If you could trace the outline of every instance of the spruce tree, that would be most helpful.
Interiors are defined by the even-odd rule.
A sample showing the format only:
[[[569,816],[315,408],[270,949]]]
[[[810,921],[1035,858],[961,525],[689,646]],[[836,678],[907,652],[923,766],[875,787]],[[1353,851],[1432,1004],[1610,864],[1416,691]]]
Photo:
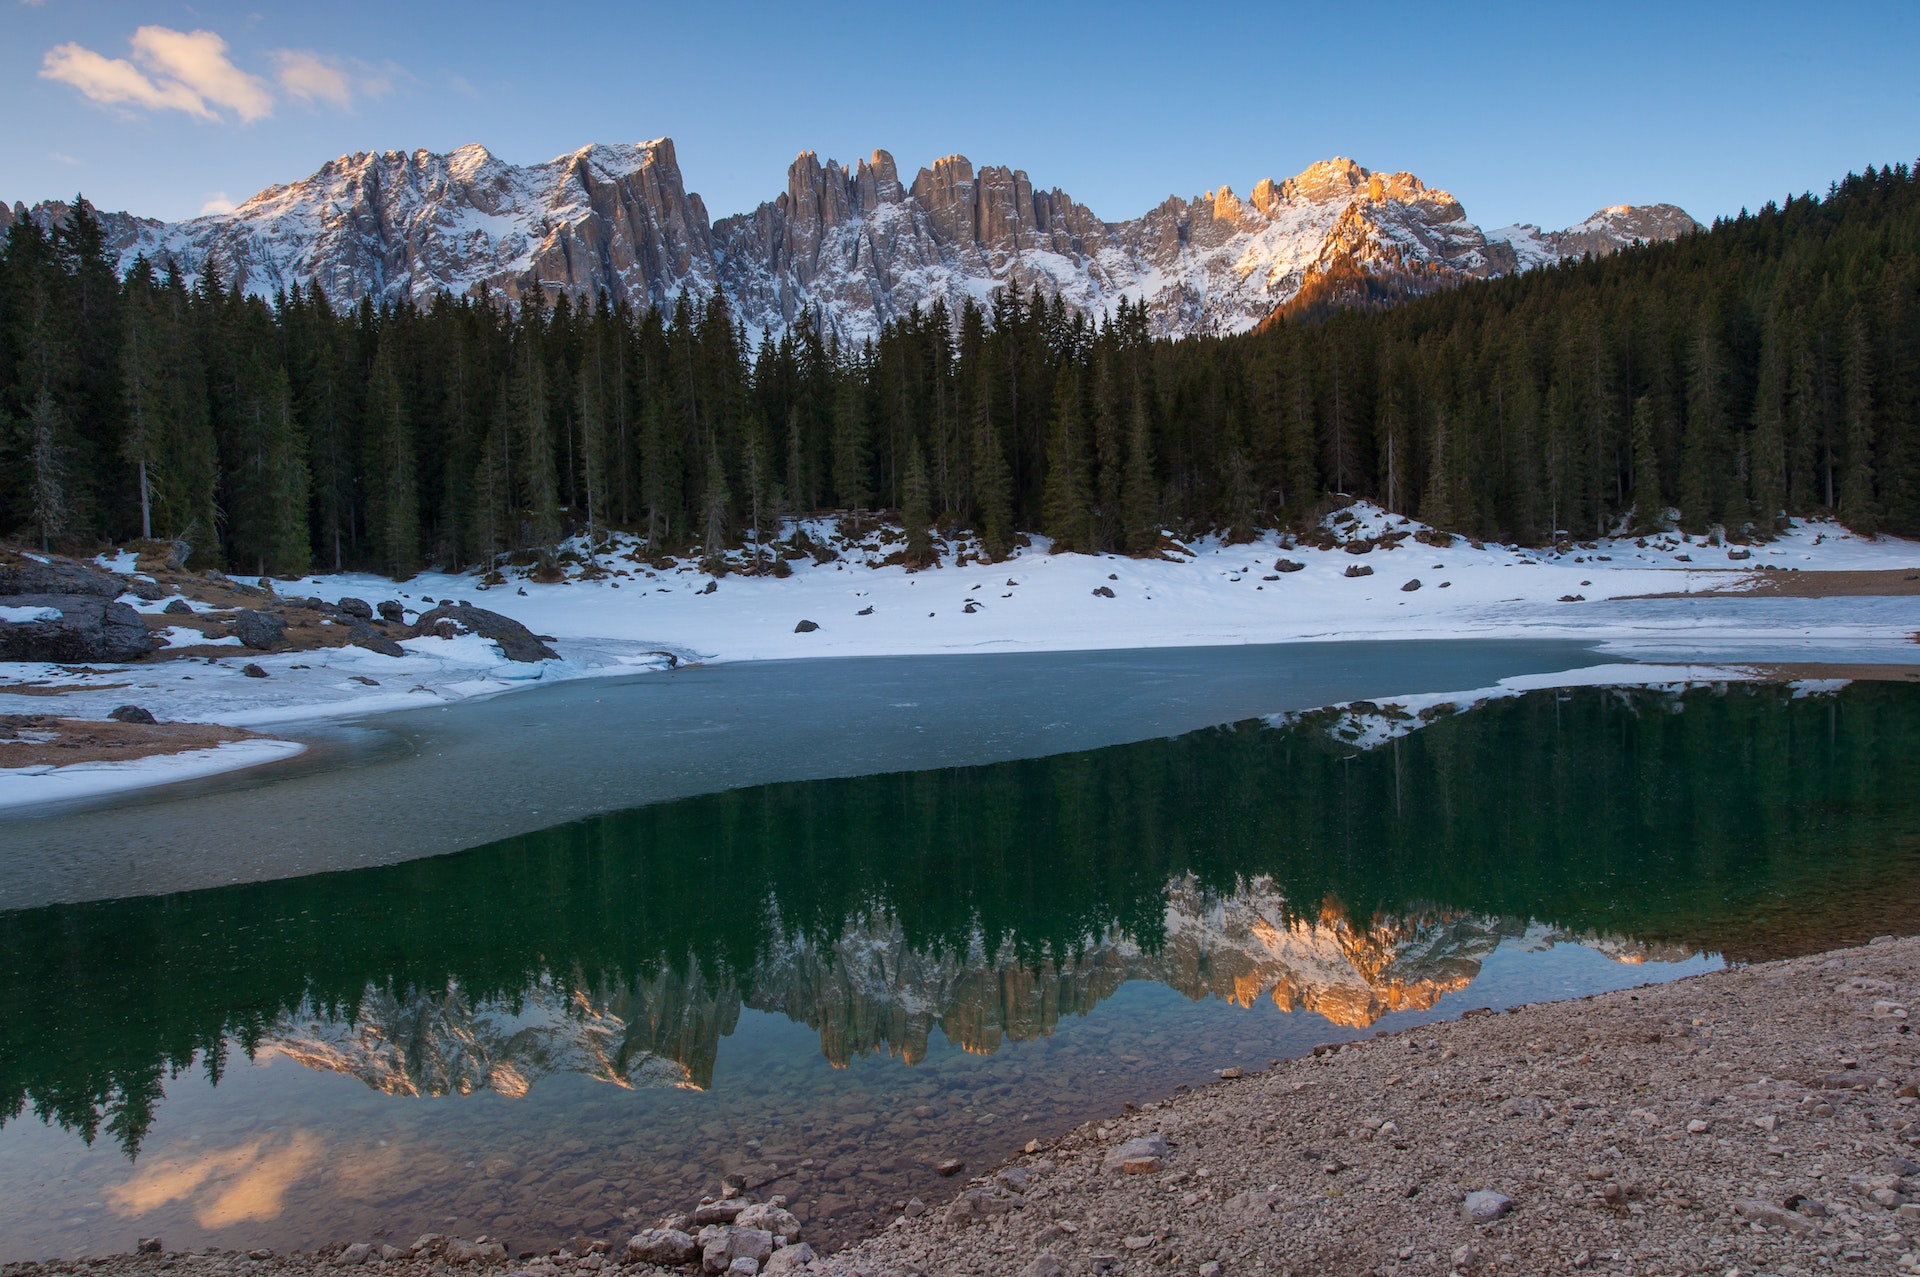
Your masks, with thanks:
[[[704,487],[704,530],[702,550],[703,569],[716,576],[722,574],[726,569],[725,556],[731,498],[724,467],[721,462],[717,442],[709,442]]]
[[[1657,533],[1667,529],[1667,507],[1663,491],[1656,442],[1655,409],[1651,397],[1643,395],[1635,401],[1632,418],[1633,474],[1634,478],[1632,515],[1629,531],[1641,535]]]
[[[417,571],[420,545],[417,458],[412,416],[396,370],[396,342],[390,337],[380,342],[369,383],[366,410],[367,449],[376,466],[369,493],[369,530],[380,570],[397,580],[405,580]]]
[[[1157,553],[1162,530],[1160,523],[1160,498],[1153,447],[1148,397],[1142,388],[1136,386],[1128,442],[1122,500],[1127,552],[1135,557]]]
[[[152,289],[151,269],[142,258],[128,279],[128,298],[123,310],[124,328],[121,355],[127,426],[122,443],[122,457],[137,474],[141,538],[150,540],[154,534],[153,510],[166,430],[162,375],[164,356],[160,348]]]
[[[607,482],[607,447],[605,418],[600,380],[588,361],[583,361],[577,380],[576,409],[579,425],[581,471],[581,493],[584,500],[587,534],[590,546],[596,538],[598,518],[603,517],[606,504]]]
[[[1763,334],[1752,416],[1753,425],[1749,441],[1749,482],[1753,500],[1755,529],[1763,535],[1771,535],[1786,504],[1786,409],[1788,370],[1779,324],[1770,319]]]
[[[30,488],[32,525],[43,552],[50,551],[54,540],[65,536],[69,530],[72,511],[68,487],[68,461],[61,439],[64,433],[62,416],[50,390],[43,386],[34,396],[29,417],[25,423],[31,472]]]
[[[911,571],[939,565],[938,555],[934,548],[931,530],[930,488],[923,450],[917,440],[910,444],[903,493],[902,522],[905,535],[905,566]]]
[[[833,479],[838,505],[856,510],[871,507],[874,496],[870,479],[872,455],[861,368],[853,364],[836,374],[833,402]]]
[[[1690,533],[1703,533],[1721,512],[1729,412],[1727,388],[1728,363],[1716,316],[1710,311],[1705,317],[1692,343],[1692,359],[1687,378],[1686,419],[1683,431],[1678,496],[1682,527]]]
[[[979,525],[984,555],[990,562],[1002,559],[1012,552],[1014,541],[1012,497],[1012,477],[999,434],[995,427],[987,370],[983,365],[979,374],[974,403],[973,470],[973,490],[979,513]]]
[[[535,323],[525,319],[518,337],[507,395],[513,422],[512,445],[516,463],[517,507],[524,524],[517,540],[546,554],[560,540],[560,517],[545,361],[539,348],[539,330]]]
[[[1874,387],[1872,355],[1865,312],[1856,302],[1846,319],[1845,388],[1845,453],[1839,493],[1839,514],[1849,528],[1872,536],[1878,529],[1878,512],[1874,490]]]
[[[1047,473],[1043,507],[1046,534],[1052,539],[1052,551],[1096,552],[1097,536],[1090,469],[1082,436],[1079,384],[1069,363],[1063,362],[1055,384],[1053,414],[1047,449]]]

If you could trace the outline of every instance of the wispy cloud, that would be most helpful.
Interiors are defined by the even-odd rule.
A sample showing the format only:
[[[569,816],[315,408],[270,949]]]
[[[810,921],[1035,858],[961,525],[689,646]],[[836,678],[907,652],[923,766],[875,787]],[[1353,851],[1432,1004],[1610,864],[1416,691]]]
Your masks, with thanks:
[[[348,62],[311,50],[281,49],[273,52],[278,83],[287,96],[311,106],[321,102],[341,110],[350,109],[357,100],[381,97],[391,91],[396,67],[374,68],[358,61]]]
[[[82,163],[77,157],[61,152],[55,151],[49,153],[49,158],[60,164],[68,166],[77,166]]]
[[[212,31],[181,32],[159,26],[144,26],[136,30],[132,43],[135,59],[165,81],[169,79],[183,85],[206,101],[232,110],[244,121],[251,122],[271,114],[275,100],[264,79],[240,70],[226,57],[227,42]]]
[[[69,84],[89,99],[102,105],[158,111],[177,110],[204,121],[220,119],[217,108],[229,109],[243,121],[251,122],[272,114],[273,96],[265,81],[236,67],[226,56],[227,43],[212,31],[182,32],[151,24],[137,29],[130,43],[133,59],[109,58],[74,42],[57,46],[44,55],[41,77]]]
[[[154,81],[126,59],[110,59],[72,42],[54,47],[44,56],[41,77],[72,85],[89,99],[103,106],[134,107],[150,111],[179,110],[200,119],[212,120],[218,118],[202,98],[183,83]]]
[[[222,214],[232,212],[236,206],[235,202],[231,199],[225,191],[216,191],[202,205],[199,211],[199,215]]]
[[[184,32],[156,25],[138,27],[130,42],[130,58],[112,58],[74,42],[58,45],[44,55],[40,76],[70,85],[96,104],[124,110],[178,111],[205,122],[234,118],[250,123],[272,115],[278,99],[272,81],[237,67],[228,55],[228,43],[214,31]],[[280,94],[306,105],[348,110],[360,99],[380,97],[391,91],[398,68],[343,61],[313,50],[281,49],[270,52]]]

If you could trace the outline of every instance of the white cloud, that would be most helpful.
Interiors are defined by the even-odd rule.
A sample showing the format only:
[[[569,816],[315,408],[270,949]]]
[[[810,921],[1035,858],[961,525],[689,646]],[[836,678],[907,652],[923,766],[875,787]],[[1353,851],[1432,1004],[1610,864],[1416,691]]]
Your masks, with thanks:
[[[354,86],[348,75],[333,62],[312,51],[287,49],[277,51],[273,55],[278,66],[277,77],[280,86],[292,97],[310,105],[318,99],[341,109],[351,106]]]
[[[216,191],[203,204],[199,211],[199,215],[223,214],[232,212],[236,206],[225,191]]]
[[[200,96],[179,82],[156,83],[125,59],[109,59],[77,44],[69,43],[54,47],[44,55],[41,77],[72,85],[89,99],[102,105],[136,107],[152,111],[179,110],[201,119],[217,119]]]
[[[356,100],[378,98],[392,91],[394,77],[403,73],[392,62],[378,68],[356,60],[346,61],[310,50],[282,49],[272,53],[277,68],[276,79],[287,96],[311,106],[324,103],[341,110],[350,109]]]
[[[135,58],[152,72],[178,82],[206,100],[234,111],[243,121],[250,122],[270,115],[273,108],[273,97],[265,81],[234,66],[226,56],[227,44],[218,34],[204,30],[185,33],[155,25],[138,27],[132,41]]]
[[[61,152],[56,151],[48,153],[51,159],[60,164],[70,166],[79,166],[81,162],[77,157]]]
[[[134,61],[107,57],[73,42],[57,46],[44,55],[41,77],[69,84],[95,103],[154,111],[177,110],[202,120],[221,119],[215,108],[230,110],[243,121],[252,122],[271,114],[275,100],[265,80],[239,69],[227,58],[227,43],[212,31],[182,32],[155,25],[138,27],[131,42]]]

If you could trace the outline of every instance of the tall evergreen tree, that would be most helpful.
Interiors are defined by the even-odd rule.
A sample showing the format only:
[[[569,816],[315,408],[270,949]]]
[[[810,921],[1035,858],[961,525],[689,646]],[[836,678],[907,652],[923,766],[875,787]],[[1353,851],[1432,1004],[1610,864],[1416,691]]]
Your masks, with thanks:
[[[938,566],[938,559],[931,533],[931,501],[929,480],[922,448],[917,440],[910,444],[903,493],[902,522],[905,535],[904,562],[909,571]]]
[[[982,548],[989,561],[1004,559],[1012,550],[1014,542],[1012,476],[993,416],[992,401],[987,369],[982,366],[975,393],[972,450],[974,462],[973,490],[979,510]]]
[[[1135,555],[1147,555],[1157,551],[1161,534],[1159,489],[1153,446],[1148,397],[1139,387],[1133,397],[1132,422],[1128,442],[1122,499],[1127,551]]]
[[[369,529],[382,571],[400,581],[412,576],[418,567],[420,547],[417,455],[412,417],[395,368],[400,359],[392,336],[380,341],[369,385],[366,412],[368,451],[376,466],[369,496]]]
[[[1096,552],[1098,548],[1092,480],[1082,432],[1079,383],[1070,364],[1063,362],[1055,384],[1053,419],[1048,438],[1046,487],[1044,497],[1045,532],[1052,539],[1054,551]]]
[[[1845,456],[1839,495],[1839,512],[1853,529],[1871,534],[1878,530],[1879,515],[1874,490],[1873,450],[1874,444],[1874,383],[1872,354],[1864,309],[1856,303],[1846,319]]]

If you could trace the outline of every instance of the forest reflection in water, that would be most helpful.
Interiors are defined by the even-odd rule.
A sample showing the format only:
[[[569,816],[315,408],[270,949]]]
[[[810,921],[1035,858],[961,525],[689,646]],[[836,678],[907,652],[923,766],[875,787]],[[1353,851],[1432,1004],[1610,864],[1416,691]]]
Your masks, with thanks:
[[[229,1153],[275,1120],[218,1084],[244,1062],[298,1061],[273,1090],[338,1076],[387,1096],[554,1093],[519,1120],[485,1109],[492,1143],[554,1152],[553,1105],[581,1106],[577,1078],[655,1097],[607,1140],[609,1198],[581,1206],[502,1197],[490,1228],[549,1236],[684,1194],[725,1167],[805,1192],[805,1169],[768,1151],[774,1113],[734,1108],[722,1131],[661,1121],[669,1093],[729,1089],[722,1043],[786,1058],[801,1044],[844,1074],[832,1086],[928,1100],[873,1131],[839,1099],[813,1102],[808,1138],[882,1139],[892,1160],[861,1143],[863,1166],[895,1165],[902,1192],[926,1169],[902,1145],[991,1149],[1032,1132],[979,1126],[980,1097],[954,1104],[942,1052],[992,1055],[1009,1043],[1052,1044],[1004,1064],[997,1108],[1038,1108],[1052,1122],[1118,1105],[1113,1086],[1168,1090],[1231,1051],[1278,1054],[1373,1026],[1485,1004],[1472,984],[1497,954],[1510,955],[1498,996],[1516,1002],[1633,981],[1627,962],[1674,974],[1701,969],[1700,954],[1757,959],[1913,929],[1920,893],[1907,890],[1920,844],[1920,695],[1892,684],[1807,694],[1786,686],[1730,684],[1680,690],[1604,689],[1540,692],[1424,718],[1369,704],[1076,754],[980,767],[757,787],[593,818],[444,858],[281,882],[0,915],[0,1104],[134,1155],[191,1071],[214,1083],[194,1107],[228,1105]],[[1315,1013],[1258,1034],[1177,1007],[1263,1003]],[[202,1193],[197,1225],[212,1234],[232,1223]],[[1077,1081],[1042,1105],[1024,1093],[1058,1086],[1071,1058]],[[1606,963],[1536,960],[1573,945]],[[1174,992],[1173,1000],[1121,996],[1146,984]],[[1130,1008],[1121,1023],[1093,1014],[1104,1002]],[[888,1061],[924,1065],[915,1081]]]

